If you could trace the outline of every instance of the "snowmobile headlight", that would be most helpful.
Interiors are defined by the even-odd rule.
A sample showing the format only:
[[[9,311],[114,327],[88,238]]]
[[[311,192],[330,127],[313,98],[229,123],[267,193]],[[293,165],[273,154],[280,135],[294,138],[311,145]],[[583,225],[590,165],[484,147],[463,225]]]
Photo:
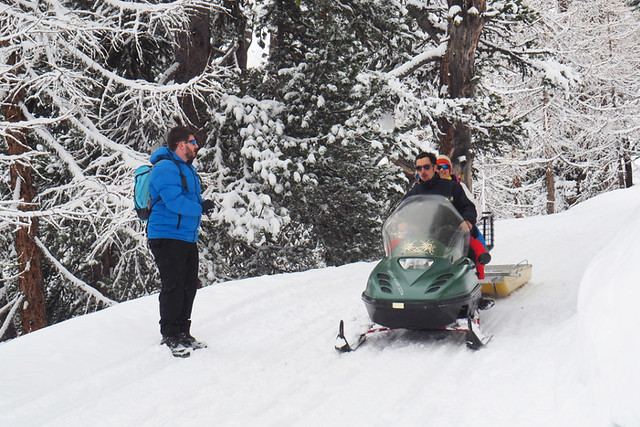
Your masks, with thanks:
[[[400,258],[398,261],[401,267],[406,270],[425,270],[432,266],[435,261],[430,258]]]

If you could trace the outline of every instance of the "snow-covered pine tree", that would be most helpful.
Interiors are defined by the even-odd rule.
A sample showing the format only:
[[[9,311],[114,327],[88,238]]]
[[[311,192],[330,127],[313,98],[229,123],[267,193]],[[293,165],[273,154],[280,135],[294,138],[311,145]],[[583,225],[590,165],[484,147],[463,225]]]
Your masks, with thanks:
[[[279,235],[267,229],[254,234],[229,223],[229,236],[246,239],[238,243],[217,234],[215,247],[225,242],[237,256],[233,265],[243,268],[245,274],[262,274],[280,269],[295,269],[367,259],[380,254],[379,229],[385,213],[398,197],[397,188],[404,185],[400,171],[378,165],[394,149],[393,130],[380,125],[383,112],[393,111],[395,98],[383,79],[366,69],[388,70],[400,62],[410,46],[405,17],[396,6],[360,1],[337,3],[323,0],[295,2],[283,0],[270,2],[258,16],[257,28],[268,28],[270,33],[269,61],[265,69],[250,70],[238,79],[237,96],[224,99],[214,122],[220,123],[216,147],[201,160],[218,159],[212,170],[219,170],[216,193],[223,194],[238,185],[247,187],[287,213],[287,221],[278,223]],[[259,203],[263,215],[270,212],[265,204]],[[244,203],[245,207],[253,211],[251,203]]]
[[[95,3],[80,1],[51,1],[43,4],[10,0],[0,5],[0,94],[3,104],[17,106],[23,117],[14,122],[4,108],[0,133],[3,143],[0,166],[5,177],[14,166],[27,167],[32,171],[36,193],[28,213],[19,207],[27,201],[22,193],[12,188],[2,192],[0,210],[2,239],[8,249],[2,253],[2,288],[0,297],[7,301],[1,313],[8,313],[0,327],[1,336],[15,324],[19,333],[29,330],[15,321],[23,314],[19,308],[36,306],[25,291],[16,285],[27,269],[17,261],[24,251],[14,231],[25,227],[33,231],[36,219],[40,226],[30,239],[42,255],[42,284],[47,296],[48,322],[54,322],[151,291],[154,287],[144,232],[132,209],[132,170],[148,159],[148,150],[159,142],[172,124],[189,120],[181,107],[180,98],[190,97],[204,103],[218,90],[218,71],[213,65],[184,83],[175,83],[168,78],[176,68],[173,49],[176,37],[187,30],[193,10],[216,8],[216,4],[196,1],[162,2],[121,2]],[[29,151],[18,155],[9,151],[7,141],[16,133],[24,133]],[[21,98],[14,97],[17,89],[22,91]]]

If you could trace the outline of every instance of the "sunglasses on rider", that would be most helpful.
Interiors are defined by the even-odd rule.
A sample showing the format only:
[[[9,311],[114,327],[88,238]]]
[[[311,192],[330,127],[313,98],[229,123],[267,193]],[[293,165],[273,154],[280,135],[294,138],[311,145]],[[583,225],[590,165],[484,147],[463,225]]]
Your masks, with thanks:
[[[448,170],[450,168],[449,165],[443,164],[445,165],[438,165],[437,168],[439,170]]]
[[[423,168],[426,171],[430,170],[432,166],[431,164],[427,164],[427,165],[420,166],[416,166],[416,171],[420,172]]]
[[[188,143],[195,146],[197,143],[196,139],[192,139],[190,140],[184,141],[182,142]]]

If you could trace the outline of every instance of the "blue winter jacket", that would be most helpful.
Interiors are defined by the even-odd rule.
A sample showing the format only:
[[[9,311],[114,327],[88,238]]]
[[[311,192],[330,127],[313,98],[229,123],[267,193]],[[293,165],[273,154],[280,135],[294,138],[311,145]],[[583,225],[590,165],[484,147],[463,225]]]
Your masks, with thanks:
[[[154,166],[151,173],[149,186],[152,208],[147,228],[148,239],[158,239],[162,238],[193,242],[197,241],[202,211],[201,202],[202,202],[200,181],[195,169],[190,163],[186,163],[172,151],[166,147],[161,147],[152,154],[150,160]],[[187,189],[184,188],[178,166],[186,179]]]

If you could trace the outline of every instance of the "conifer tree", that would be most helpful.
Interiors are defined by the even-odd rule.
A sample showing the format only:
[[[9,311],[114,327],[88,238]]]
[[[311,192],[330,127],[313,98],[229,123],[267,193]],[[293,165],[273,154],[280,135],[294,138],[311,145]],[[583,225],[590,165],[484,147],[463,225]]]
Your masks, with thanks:
[[[380,254],[379,229],[386,213],[399,197],[397,189],[406,185],[402,174],[378,163],[397,148],[392,132],[379,126],[382,112],[394,110],[394,96],[381,78],[373,75],[365,76],[367,69],[389,70],[402,61],[411,40],[402,40],[405,17],[393,6],[361,1],[338,4],[326,0],[300,2],[281,0],[269,4],[259,24],[271,30],[269,61],[265,69],[247,71],[237,83],[238,96],[223,101],[224,110],[235,112],[219,116],[224,122],[217,132],[219,141],[215,153],[226,153],[224,165],[218,164],[210,168],[228,171],[224,177],[238,182],[242,176],[231,177],[233,173],[254,172],[253,183],[259,192],[268,194],[270,204],[288,212],[279,237],[267,232],[235,247],[245,264],[257,265],[250,257],[265,257],[264,245],[273,249],[272,262],[262,263],[268,273],[285,264],[290,268],[335,264],[371,258]],[[273,170],[264,155],[256,154],[256,144],[280,154],[281,164]]]
[[[154,290],[152,266],[143,231],[131,208],[132,170],[148,159],[148,151],[172,123],[190,121],[178,100],[183,96],[206,103],[206,95],[216,92],[216,67],[209,66],[183,84],[168,80],[176,67],[173,52],[176,36],[185,32],[193,11],[216,6],[195,1],[170,3],[57,1],[34,3],[9,0],[0,6],[0,94],[3,102],[2,113],[0,166],[5,177],[17,169],[31,170],[33,195],[7,188],[0,203],[1,235],[7,251],[3,251],[0,299],[6,301],[1,313],[8,313],[0,327],[0,337],[14,326],[20,334],[35,329],[26,312],[17,308],[36,309],[46,303],[48,324],[150,292]],[[39,305],[26,288],[15,284],[40,271],[45,298]],[[23,240],[29,242],[42,257],[41,269],[34,255],[23,266],[17,260],[25,254]],[[14,152],[8,144],[17,133],[26,137],[21,145],[31,150]],[[27,240],[12,231],[23,228],[30,231]],[[17,182],[27,182],[26,173],[16,180],[15,190],[23,186]],[[19,206],[29,206],[28,213]],[[8,58],[18,58],[14,64]]]

